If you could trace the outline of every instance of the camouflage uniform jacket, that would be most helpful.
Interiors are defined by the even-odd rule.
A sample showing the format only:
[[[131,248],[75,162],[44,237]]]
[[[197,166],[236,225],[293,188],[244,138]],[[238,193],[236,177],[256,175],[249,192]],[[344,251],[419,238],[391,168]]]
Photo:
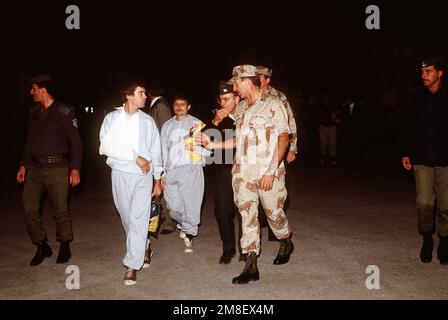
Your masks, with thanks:
[[[288,123],[290,131],[290,144],[289,151],[297,153],[297,138],[298,140],[296,121],[291,107],[287,98],[284,93],[270,86],[267,92],[267,93],[276,97],[281,101],[283,105],[286,110]]]
[[[236,129],[235,135],[236,139],[236,150],[233,169],[232,171],[233,175],[241,175],[247,179],[252,180],[260,180],[264,174],[278,174],[279,169],[284,167],[283,161],[278,168],[274,165],[277,161],[273,161],[278,155],[278,136],[284,132],[289,133],[289,129],[286,112],[279,99],[263,92],[251,107],[244,99],[237,107],[235,123]]]

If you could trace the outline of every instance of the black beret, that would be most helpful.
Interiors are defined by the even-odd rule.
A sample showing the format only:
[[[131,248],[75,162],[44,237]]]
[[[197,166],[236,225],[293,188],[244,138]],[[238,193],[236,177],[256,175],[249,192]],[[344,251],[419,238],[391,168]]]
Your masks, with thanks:
[[[443,63],[443,59],[442,56],[438,55],[432,55],[422,59],[420,62],[420,66],[423,67],[428,67],[434,65],[439,65]]]
[[[222,94],[232,93],[234,92],[233,88],[233,84],[229,84],[228,81],[221,81],[219,87],[219,92],[220,96]]]

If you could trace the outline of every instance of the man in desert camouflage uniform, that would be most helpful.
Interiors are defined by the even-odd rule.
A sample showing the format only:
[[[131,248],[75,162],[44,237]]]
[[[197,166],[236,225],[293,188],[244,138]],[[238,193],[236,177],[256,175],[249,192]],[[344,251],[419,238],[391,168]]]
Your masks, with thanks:
[[[276,89],[270,85],[272,74],[272,69],[264,66],[257,66],[257,72],[260,78],[260,87],[262,91],[273,96],[278,98],[282,103],[285,109],[287,116],[288,125],[290,130],[289,140],[290,142],[288,152],[286,158],[286,163],[290,164],[295,161],[298,148],[297,147],[297,142],[298,138],[296,121],[291,107],[287,98],[284,93]],[[269,241],[275,241],[277,240],[267,222],[267,219],[265,215],[262,210],[259,210],[259,218],[261,226],[264,227],[268,226],[269,231],[268,233],[269,237]]]
[[[236,284],[246,283],[260,279],[257,265],[257,257],[260,251],[260,227],[258,219],[258,205],[260,200],[265,211],[269,224],[275,235],[280,241],[280,248],[273,264],[282,264],[287,263],[294,248],[291,240],[292,232],[283,208],[287,195],[285,184],[285,169],[283,159],[287,151],[289,140],[289,131],[286,112],[280,100],[261,91],[259,77],[255,66],[249,65],[242,65],[233,68],[233,77],[229,82],[234,83],[235,89],[243,100],[238,106],[235,123],[236,127],[235,139],[222,142],[211,142],[208,137],[202,136],[202,143],[208,148],[230,148],[236,145],[236,151],[232,175],[232,184],[234,192],[234,199],[242,218],[242,233],[241,244],[242,252],[247,255],[245,268],[238,277],[233,278],[232,282]]]
[[[261,83],[260,88],[265,92],[278,98],[282,103],[286,111],[288,118],[287,118],[290,131],[290,137],[289,135],[290,143],[288,153],[286,159],[286,161],[288,164],[292,162],[296,159],[296,155],[298,151],[297,144],[298,136],[297,132],[297,128],[296,121],[292,109],[288,100],[284,93],[276,89],[270,85],[272,74],[272,69],[268,68],[264,66],[257,66],[257,73],[259,74]]]

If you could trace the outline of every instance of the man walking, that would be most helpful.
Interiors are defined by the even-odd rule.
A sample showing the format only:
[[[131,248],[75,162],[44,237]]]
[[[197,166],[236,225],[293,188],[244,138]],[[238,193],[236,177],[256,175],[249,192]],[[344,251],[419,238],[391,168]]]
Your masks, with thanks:
[[[407,170],[414,168],[417,196],[418,229],[423,238],[423,242],[420,252],[420,258],[423,263],[428,263],[432,261],[432,253],[434,244],[432,236],[436,229],[439,239],[439,244],[437,250],[437,256],[441,264],[448,265],[448,150],[447,146],[448,138],[448,96],[447,89],[442,84],[444,61],[440,56],[432,56],[421,61],[421,76],[424,86],[413,92],[408,109],[405,115],[403,130],[403,154],[402,161],[403,167]],[[434,213],[435,203],[437,203],[436,213],[437,225],[434,220]]]
[[[68,193],[69,183],[73,188],[80,183],[80,175],[82,156],[82,145],[75,114],[74,108],[64,104],[54,98],[54,85],[52,77],[48,75],[39,75],[30,80],[32,96],[37,105],[30,110],[28,132],[25,148],[17,175],[17,181],[25,184],[23,191],[23,202],[28,232],[33,244],[37,246],[37,251],[30,263],[31,267],[38,265],[47,257],[52,256],[52,251],[47,242],[47,235],[44,227],[40,210],[42,196],[46,188],[52,206],[54,218],[57,225],[56,240],[61,243],[56,263],[67,263],[71,257],[71,251],[69,245],[73,238],[72,222],[68,209]]]

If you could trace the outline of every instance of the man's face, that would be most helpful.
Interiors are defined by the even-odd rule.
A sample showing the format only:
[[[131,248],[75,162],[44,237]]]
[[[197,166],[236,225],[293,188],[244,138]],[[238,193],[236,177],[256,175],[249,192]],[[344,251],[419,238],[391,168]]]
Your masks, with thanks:
[[[421,70],[421,76],[423,83],[426,87],[429,87],[439,81],[442,76],[443,72],[435,69],[433,65],[428,67],[422,67]]]
[[[241,98],[244,99],[248,97],[249,95],[249,86],[248,82],[250,82],[250,80],[246,79],[237,79],[234,84],[234,91],[236,91]]]
[[[176,116],[183,116],[187,115],[187,114],[190,109],[191,105],[188,104],[188,102],[182,99],[178,99],[174,101],[173,109]]]
[[[44,89],[43,88],[39,88],[36,84],[32,84],[31,90],[30,93],[33,97],[33,101],[36,102],[42,102],[43,100],[43,93]]]
[[[219,97],[220,104],[221,108],[223,108],[230,109],[232,112],[238,103],[238,101],[239,97],[234,95],[234,93],[227,93],[225,94],[221,94]]]
[[[138,108],[143,108],[145,105],[147,99],[146,92],[145,88],[138,86],[134,91],[133,95],[128,95],[127,97],[129,102],[130,102],[135,106]]]
[[[269,88],[270,78],[265,76],[266,75],[261,75],[259,76],[261,84],[260,87],[263,90],[267,90]]]

